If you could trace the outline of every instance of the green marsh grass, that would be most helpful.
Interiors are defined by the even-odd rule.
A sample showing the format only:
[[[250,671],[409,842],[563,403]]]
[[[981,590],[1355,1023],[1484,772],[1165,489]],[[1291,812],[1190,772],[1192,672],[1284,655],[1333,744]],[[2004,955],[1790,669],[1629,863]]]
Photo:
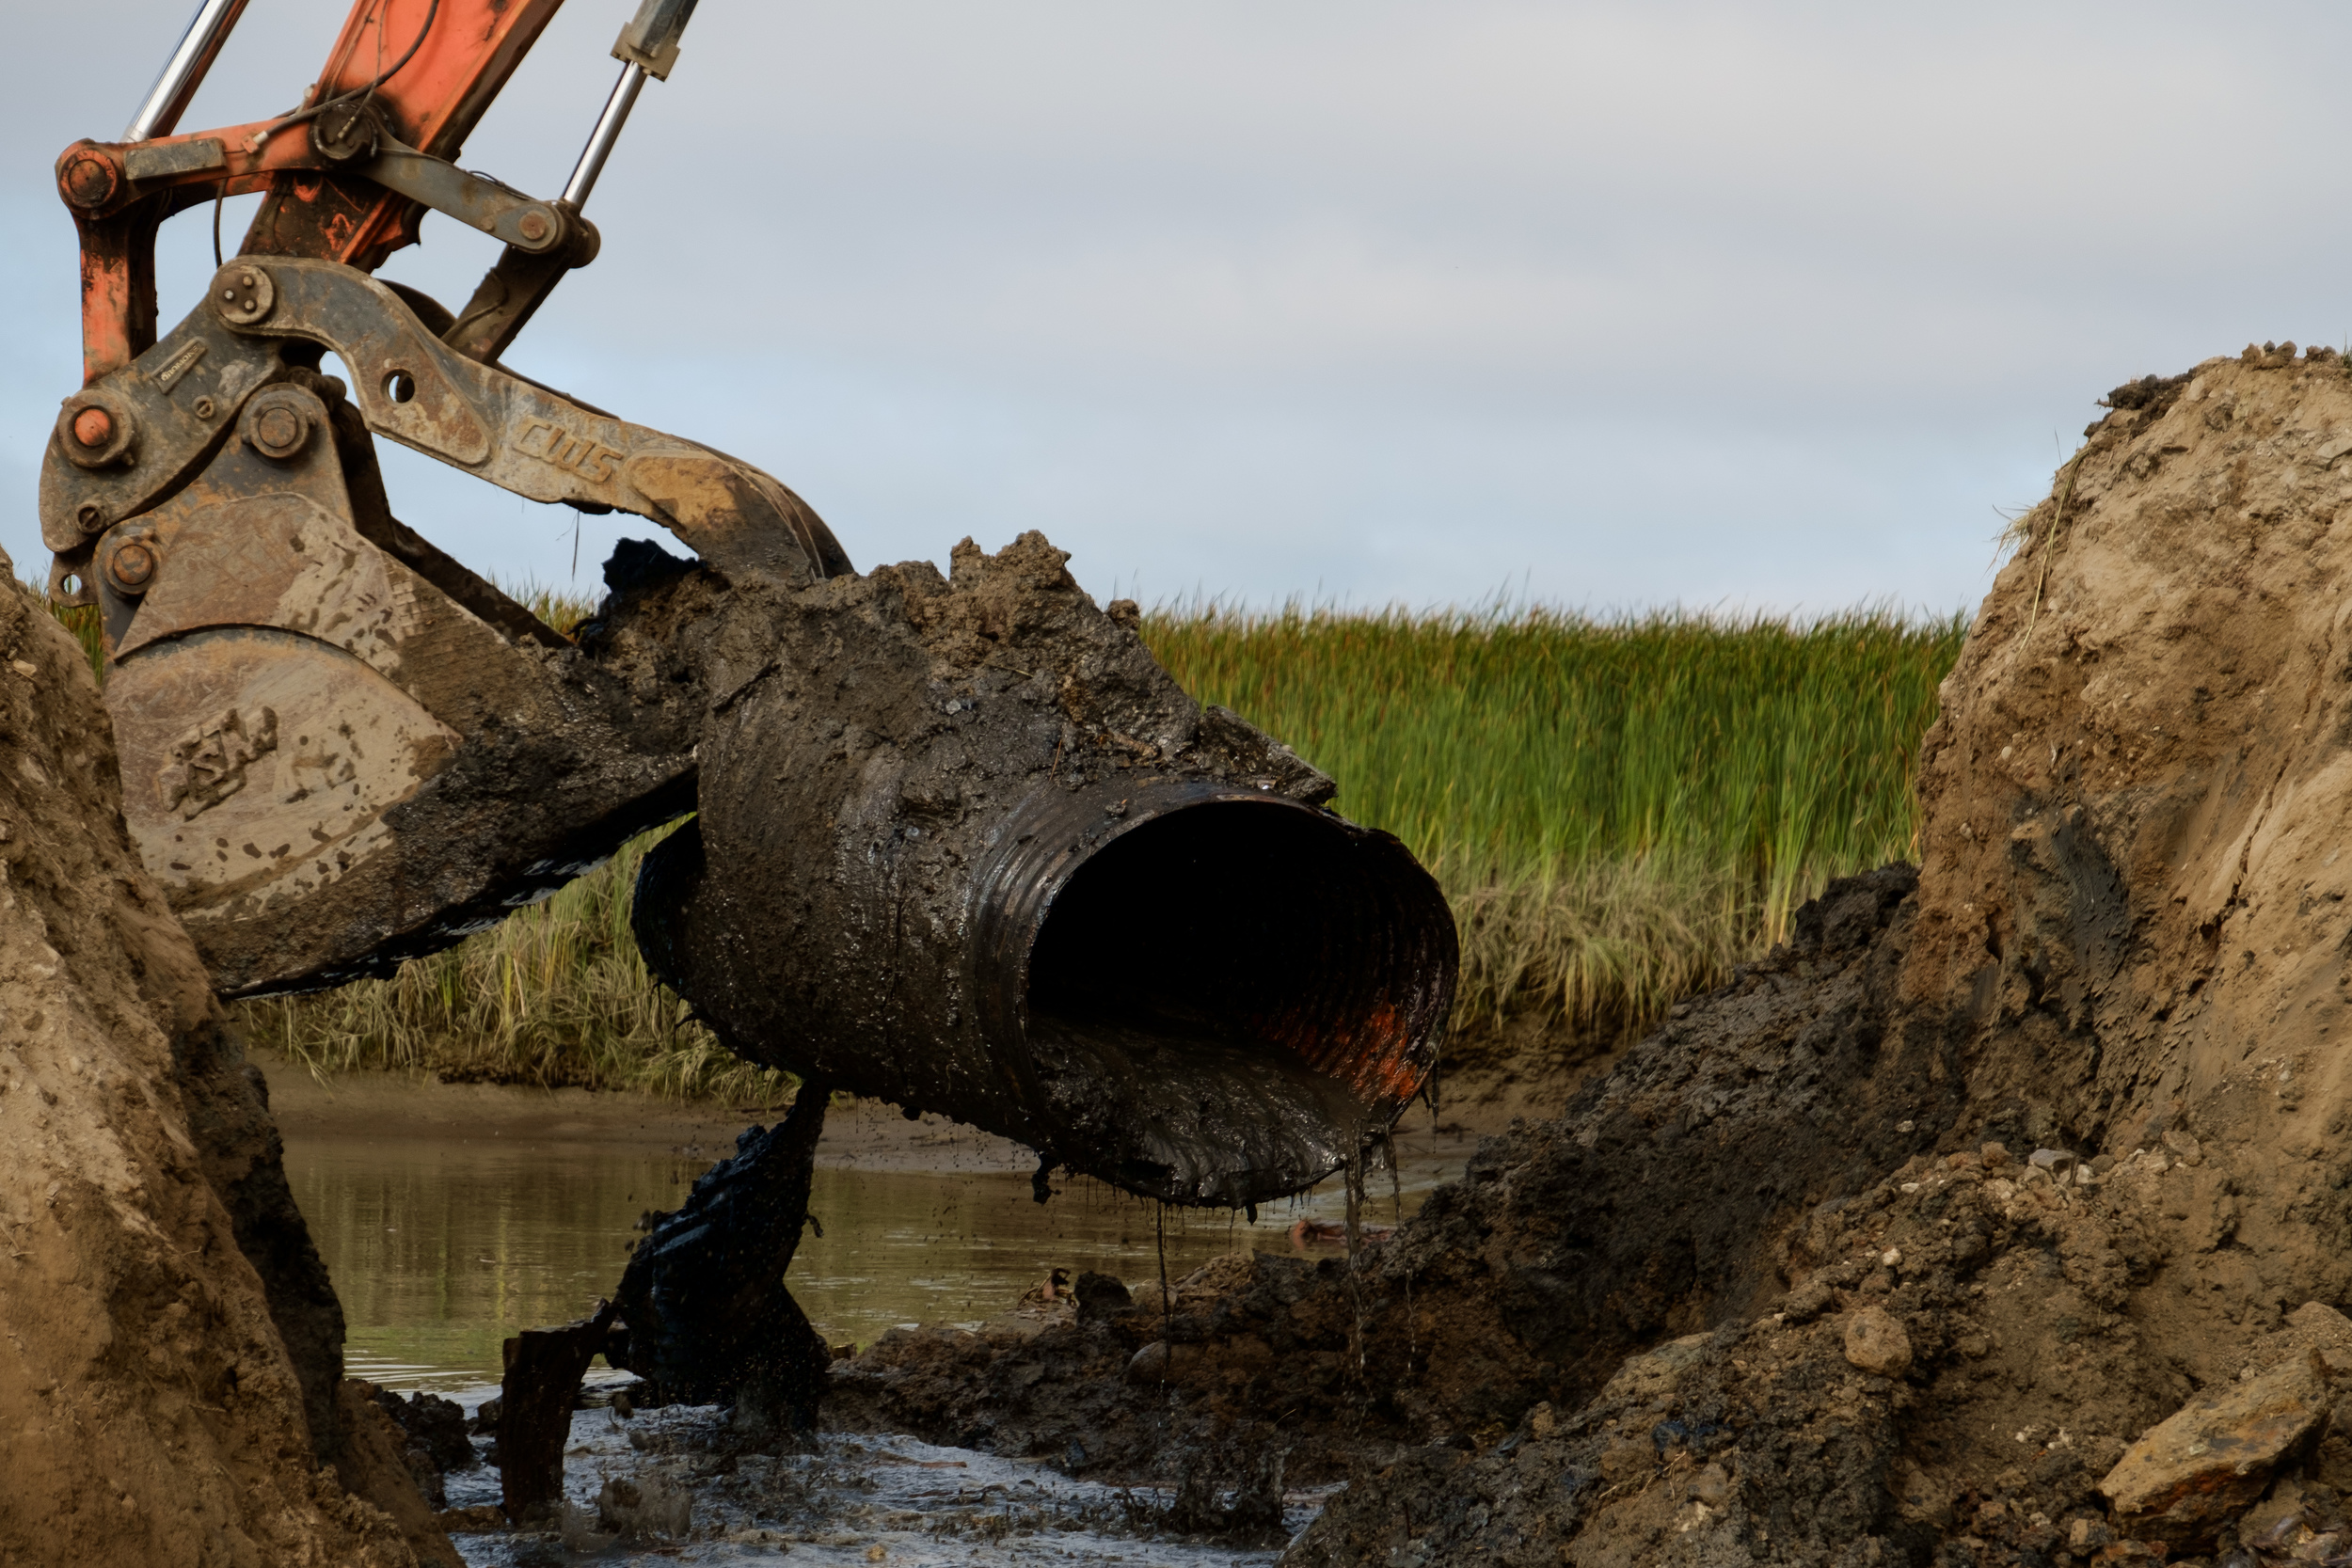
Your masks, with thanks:
[[[1915,754],[1966,628],[1963,618],[1918,620],[1870,609],[1805,621],[1669,612],[1604,620],[1532,605],[1424,613],[1291,607],[1266,613],[1198,603],[1160,607],[1145,617],[1144,637],[1179,681],[1202,701],[1232,706],[1342,782],[1339,810],[1399,835],[1439,877],[1463,932],[1464,974],[1456,1033],[1476,1057],[1521,1022],[1582,1053],[1645,1030],[1677,996],[1709,986],[1785,935],[1795,909],[1831,879],[1914,852]],[[458,1078],[615,1087],[772,1102],[788,1081],[740,1064],[647,974],[626,929],[628,890],[646,838],[562,892],[451,951],[326,994],[242,1005],[250,1031],[315,1069],[418,1068]],[[534,588],[516,595],[562,630],[593,607]]]
[[[104,657],[100,611],[93,606],[65,608],[52,605],[51,610],[54,616],[79,643],[96,676],[103,686],[104,678]]]
[[[1713,983],[1786,934],[1793,911],[1830,879],[1911,854],[1915,830],[1913,775],[1919,743],[1965,631],[1964,619],[1915,620],[1870,609],[1804,621],[1667,612],[1611,621],[1534,606],[1427,613],[1291,608],[1264,614],[1199,604],[1161,609],[1146,618],[1145,636],[1165,665],[1200,700],[1233,707],[1341,781],[1340,811],[1399,835],[1440,878],[1462,927],[1466,971],[1457,1023],[1470,1032],[1527,1012],[1609,1035],[1644,1029],[1678,995]]]

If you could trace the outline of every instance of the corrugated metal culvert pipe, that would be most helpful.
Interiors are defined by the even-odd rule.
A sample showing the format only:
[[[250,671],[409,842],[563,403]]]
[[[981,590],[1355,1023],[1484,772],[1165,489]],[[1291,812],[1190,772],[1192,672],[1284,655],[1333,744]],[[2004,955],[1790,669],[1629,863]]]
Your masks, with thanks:
[[[787,591],[690,574],[613,606],[596,635],[608,661],[692,681],[709,706],[699,760],[699,816],[645,859],[635,925],[646,958],[742,1055],[907,1108],[939,1112],[1029,1145],[1049,1162],[1168,1202],[1241,1206],[1293,1193],[1327,1176],[1389,1128],[1433,1068],[1456,981],[1456,934],[1440,890],[1398,841],[1328,812],[1332,783],[1234,715],[1193,704],[1149,655],[1123,603],[1100,611],[1063,571],[1063,553],[1031,533],[993,557],[960,546],[952,582],[920,562]]]

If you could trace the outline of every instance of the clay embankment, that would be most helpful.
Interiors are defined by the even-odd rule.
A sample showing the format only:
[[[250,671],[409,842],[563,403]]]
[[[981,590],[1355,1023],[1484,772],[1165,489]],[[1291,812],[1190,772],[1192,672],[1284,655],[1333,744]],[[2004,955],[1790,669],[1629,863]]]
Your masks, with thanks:
[[[457,1560],[419,1498],[389,1421],[341,1377],[342,1312],[287,1190],[260,1076],[246,1068],[194,950],[126,841],[108,720],[82,653],[0,560],[0,1561],[36,1563],[406,1564]]]
[[[1255,1446],[1355,1480],[1286,1559],[1293,1563],[1994,1563],[2329,1560],[2352,1551],[2352,1070],[2343,1057],[2352,915],[2352,380],[2336,356],[2280,348],[2120,388],[1984,603],[1924,750],[1922,867],[1840,883],[1806,913],[1795,942],[1675,1019],[1551,1120],[1514,1130],[1357,1271],[1267,1264],[1197,1281],[1173,1306],[1016,1336],[912,1335],[838,1370],[842,1416],[1139,1469]]]

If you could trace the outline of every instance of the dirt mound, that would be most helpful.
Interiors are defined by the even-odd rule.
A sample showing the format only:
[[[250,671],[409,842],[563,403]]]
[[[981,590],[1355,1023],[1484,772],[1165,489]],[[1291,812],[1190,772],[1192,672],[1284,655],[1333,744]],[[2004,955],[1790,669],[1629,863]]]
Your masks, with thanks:
[[[288,1193],[258,1073],[245,1066],[196,953],[131,849],[122,823],[111,733],[85,657],[0,559],[0,1561],[143,1565],[161,1562],[399,1564],[455,1559],[427,1516],[410,1538],[336,1481],[366,1494],[388,1484],[344,1439],[336,1413],[341,1370],[342,1313]]]
[[[1089,1302],[1086,1275],[1077,1299],[1053,1307],[1031,1303],[973,1331],[943,1326],[893,1330],[855,1358],[834,1367],[823,1410],[832,1430],[913,1433],[933,1442],[1053,1460],[1071,1473],[1115,1481],[1177,1481],[1190,1457],[1211,1449],[1252,1458],[1267,1445],[1267,1421],[1282,1422],[1290,1481],[1313,1483],[1344,1477],[1352,1452],[1343,1389],[1351,1338],[1339,1262],[1238,1254],[1213,1263],[1171,1287],[1166,1308],[1120,1284],[1116,1302]]]
[[[2247,1549],[2246,1561],[2333,1556],[2352,1406],[2331,1407],[2332,1367],[2282,1404],[2238,1409],[2313,1337],[2341,1338],[2347,1290],[2347,1083],[2328,1037],[2342,1027],[2352,926],[2340,851],[2352,786],[2344,757],[2348,538],[2333,527],[2352,490],[2352,382],[2337,356],[2286,346],[2125,387],[2035,513],[1973,628],[1923,755],[1924,861],[1916,899],[1886,930],[1896,994],[1877,997],[1896,1049],[1847,1092],[1885,1107],[1851,1125],[1858,1163],[1885,1170],[1886,1115],[1917,1155],[1879,1181],[1831,1180],[1754,1214],[1789,1293],[1744,1305],[1705,1274],[1680,1300],[1683,1371],[1627,1394],[1632,1362],[1592,1402],[1539,1411],[1482,1456],[1416,1460],[1422,1481],[1352,1490],[1293,1560],[1655,1561],[1672,1550],[1701,1561],[2039,1562]],[[1511,1240],[1599,1218],[1578,1196],[1511,1228]],[[1660,1197],[1676,1213],[1722,1201],[1694,1170]],[[1599,1317],[1588,1307],[1553,1317],[1550,1333],[1581,1335]],[[1590,1138],[1590,1106],[1577,1106],[1559,1135]],[[1983,1139],[2015,1148],[2018,1160],[1986,1168]],[[2231,1474],[2198,1470],[2213,1450],[2232,1455]],[[1876,1354],[1878,1313],[1901,1355]],[[1649,1041],[1620,1079],[1668,1048]]]
[[[1916,948],[1902,977],[1907,1004],[1967,1008],[1983,1043],[1969,1062],[1972,1101],[2016,1100],[2042,1140],[2121,1150],[2173,1126],[2193,1128],[2229,1169],[2242,1212],[2233,1247],[2252,1272],[2231,1289],[2288,1301],[2352,1299],[2339,1135],[2351,1085],[2329,1037],[2344,1036],[2352,938],[2352,862],[2341,854],[2352,808],[2351,530],[2334,526],[2352,491],[2352,377],[2328,350],[2297,359],[2291,344],[2126,388],[2043,504],[2020,524],[2026,539],[1981,610],[1923,750],[1924,860]]]
[[[2352,379],[2337,356],[2284,346],[2123,388],[2036,512],[1978,618],[1923,753],[1923,867],[1839,883],[1804,914],[1796,940],[1718,994],[1694,1000],[1553,1120],[1515,1127],[1392,1241],[1304,1279],[1278,1314],[1256,1280],[1190,1307],[1200,1380],[1152,1403],[1103,1386],[1104,1355],[1052,1358],[1056,1328],[988,1353],[914,1339],[878,1347],[837,1375],[871,1408],[919,1425],[955,1360],[983,1392],[937,1401],[937,1427],[1047,1451],[1141,1422],[1168,1445],[1117,1449],[1140,1468],[1255,1419],[1353,1482],[1285,1559],[1292,1563],[2000,1563],[2334,1560],[2352,1549],[2352,1321],[2351,1081],[2329,1037],[2351,1026],[2352,861],[2341,853],[2352,803],[2352,532],[2334,529],[2352,482]],[[1153,1364],[1182,1369],[1187,1352],[1170,1324]]]
[[[1959,1154],[1914,1161],[1886,1180],[1808,1217],[1790,1246],[1789,1274],[1804,1283],[1768,1306],[1625,1360],[1597,1395],[1572,1409],[1535,1404],[1504,1438],[1470,1450],[1418,1449],[1383,1467],[1388,1484],[1351,1487],[1293,1552],[1295,1562],[1378,1561],[1402,1549],[1412,1561],[1919,1563],[2047,1561],[2054,1551],[2107,1545],[2119,1533],[2098,1487],[2135,1437],[2186,1399],[2196,1386],[2171,1360],[2178,1316],[2141,1296],[2161,1271],[2171,1210],[2196,1204],[2214,1176],[2161,1154],[2137,1155],[2092,1187],[2058,1183],[2042,1168]],[[2294,1356],[2293,1337],[2233,1335],[2232,1378]],[[2328,1479],[2344,1483],[2342,1444],[2328,1454]],[[1971,1556],[1938,1557],[1955,1544]]]

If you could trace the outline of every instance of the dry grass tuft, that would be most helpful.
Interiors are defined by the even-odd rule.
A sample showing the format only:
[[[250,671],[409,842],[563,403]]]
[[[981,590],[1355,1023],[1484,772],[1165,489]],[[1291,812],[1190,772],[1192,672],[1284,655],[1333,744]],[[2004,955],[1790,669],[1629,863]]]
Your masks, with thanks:
[[[1568,1026],[1582,1037],[1608,1041],[1641,1030],[1680,996],[1713,985],[1758,947],[1758,922],[1738,881],[1718,868],[1670,866],[1659,862],[1604,862],[1448,889],[1462,938],[1463,975],[1454,1016],[1457,1032],[1494,1028],[1514,1018],[1536,1013]]]

